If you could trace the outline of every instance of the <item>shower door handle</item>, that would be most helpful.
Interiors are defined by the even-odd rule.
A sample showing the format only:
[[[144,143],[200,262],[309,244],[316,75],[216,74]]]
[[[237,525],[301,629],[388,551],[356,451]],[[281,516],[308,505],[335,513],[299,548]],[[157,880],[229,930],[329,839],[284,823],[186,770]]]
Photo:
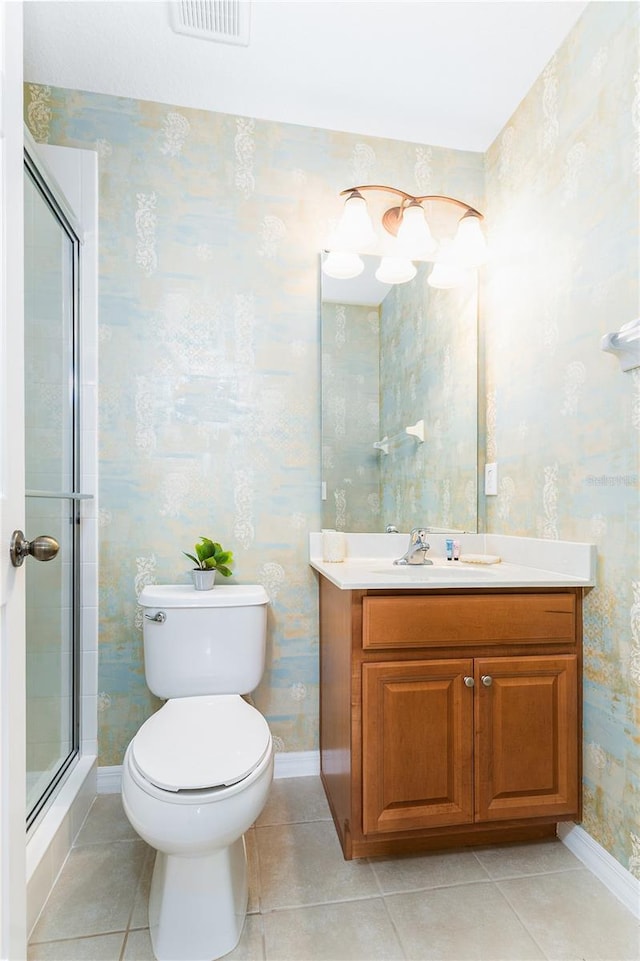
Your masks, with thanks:
[[[37,561],[48,561],[56,557],[59,551],[59,543],[52,537],[48,535],[40,535],[30,542],[21,530],[15,530],[12,536],[10,548],[10,558],[14,567],[20,567],[27,556],[32,555]]]

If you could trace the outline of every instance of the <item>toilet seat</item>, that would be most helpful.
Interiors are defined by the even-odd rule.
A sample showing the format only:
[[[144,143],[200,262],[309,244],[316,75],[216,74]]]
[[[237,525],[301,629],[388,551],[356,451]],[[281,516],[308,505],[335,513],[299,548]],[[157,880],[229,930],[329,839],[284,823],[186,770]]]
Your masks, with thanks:
[[[171,699],[144,723],[131,743],[131,757],[139,773],[151,784],[160,789],[172,792],[209,790],[235,784],[247,778],[261,763],[271,748],[271,734],[265,718],[241,697],[235,694],[205,696]]]

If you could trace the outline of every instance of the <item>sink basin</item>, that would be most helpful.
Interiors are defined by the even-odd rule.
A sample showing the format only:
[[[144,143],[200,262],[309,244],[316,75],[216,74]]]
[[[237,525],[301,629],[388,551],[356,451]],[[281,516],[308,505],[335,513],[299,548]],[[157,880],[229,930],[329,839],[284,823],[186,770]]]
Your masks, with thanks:
[[[470,568],[456,565],[444,567],[437,565],[414,566],[406,565],[401,566],[391,565],[385,568],[375,569],[370,573],[415,580],[458,580],[473,579],[477,580],[485,577],[489,573],[486,566]]]

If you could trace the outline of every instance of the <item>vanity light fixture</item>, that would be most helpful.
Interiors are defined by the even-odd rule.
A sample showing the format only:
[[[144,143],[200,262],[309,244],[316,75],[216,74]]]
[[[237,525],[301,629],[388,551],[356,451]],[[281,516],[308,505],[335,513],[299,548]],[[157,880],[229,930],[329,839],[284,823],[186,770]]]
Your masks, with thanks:
[[[433,287],[446,288],[463,285],[470,270],[486,262],[488,255],[486,241],[480,226],[484,216],[469,204],[451,197],[440,195],[413,196],[399,189],[383,185],[361,185],[341,191],[340,196],[346,197],[342,217],[328,245],[328,254],[323,263],[323,270],[328,276],[340,279],[349,279],[360,275],[364,266],[359,254],[369,252],[380,253],[382,258],[375,277],[383,283],[396,284],[408,282],[416,276],[415,260],[436,262],[427,282]],[[429,217],[440,208],[457,208],[453,225],[455,236],[436,241],[429,226],[425,205],[429,210]],[[384,231],[377,233],[363,192],[369,191],[400,198],[391,206],[387,206],[388,198],[383,196],[384,209],[376,212]],[[456,217],[459,210],[463,210],[462,217]]]

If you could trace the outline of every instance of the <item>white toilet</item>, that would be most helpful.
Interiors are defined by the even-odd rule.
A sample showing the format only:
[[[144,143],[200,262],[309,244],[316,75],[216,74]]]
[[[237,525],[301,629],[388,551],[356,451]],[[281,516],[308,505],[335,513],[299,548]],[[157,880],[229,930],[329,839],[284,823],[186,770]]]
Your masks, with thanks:
[[[243,835],[264,808],[273,774],[273,745],[266,719],[240,696],[255,689],[262,676],[265,662],[267,594],[261,586],[221,585],[208,592],[181,585],[144,587],[139,599],[144,611],[144,642],[145,676],[151,692],[168,701],[144,723],[127,748],[123,764],[122,797],[126,816],[140,836],[157,850],[149,902],[149,927],[154,954],[159,961],[211,961],[230,952],[239,941],[246,913],[248,894],[246,855]]]

